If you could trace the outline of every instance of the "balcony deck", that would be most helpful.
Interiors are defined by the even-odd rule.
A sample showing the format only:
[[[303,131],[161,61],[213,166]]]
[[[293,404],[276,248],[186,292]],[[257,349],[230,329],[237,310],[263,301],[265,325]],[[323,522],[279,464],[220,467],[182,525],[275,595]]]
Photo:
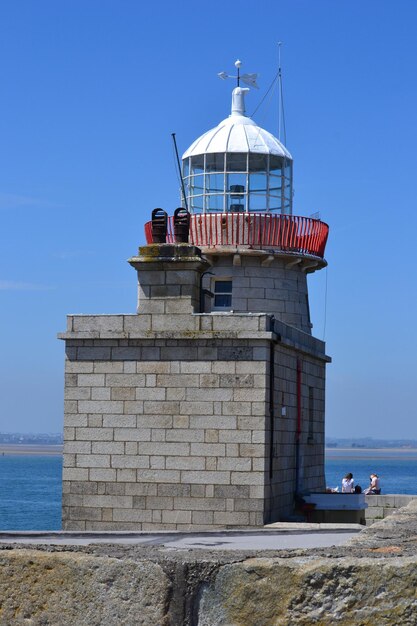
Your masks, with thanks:
[[[189,243],[204,248],[212,248],[228,246],[235,247],[247,247],[253,249],[268,250],[272,249],[277,252],[292,253],[317,257],[323,260],[329,229],[328,225],[322,221],[300,216],[288,215],[278,215],[270,213],[204,213],[190,215],[190,222]],[[173,217],[168,218],[167,243],[175,243]],[[153,243],[152,230],[152,223],[148,222],[144,225],[147,244]]]

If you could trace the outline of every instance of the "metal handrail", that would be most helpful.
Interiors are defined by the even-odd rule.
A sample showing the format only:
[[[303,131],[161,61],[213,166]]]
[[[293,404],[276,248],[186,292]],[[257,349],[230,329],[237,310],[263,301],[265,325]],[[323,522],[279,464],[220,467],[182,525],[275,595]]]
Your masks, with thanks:
[[[300,216],[288,215],[279,215],[268,213],[206,213],[191,215],[189,243],[201,247],[236,246],[247,246],[256,249],[276,248],[285,251],[311,255],[323,258],[329,230],[328,225],[320,220]],[[175,243],[173,218],[169,216],[168,221],[166,243]],[[147,243],[153,243],[151,222],[146,222],[145,227],[145,234]]]

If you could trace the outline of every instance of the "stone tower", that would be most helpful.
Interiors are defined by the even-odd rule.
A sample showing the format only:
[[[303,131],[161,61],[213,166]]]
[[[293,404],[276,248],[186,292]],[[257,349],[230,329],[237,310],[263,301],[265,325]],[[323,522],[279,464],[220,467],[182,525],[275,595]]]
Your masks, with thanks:
[[[325,356],[324,343],[312,336],[306,275],[325,266],[324,251],[329,227],[319,220],[292,215],[292,158],[285,146],[245,115],[244,98],[248,90],[239,86],[233,90],[231,116],[196,140],[183,156],[183,210],[177,210],[174,220],[158,209],[145,227],[146,243],[129,262],[138,272],[138,309],[135,315],[68,316],[67,331],[59,336],[66,341],[66,388],[63,493],[63,527],[70,530],[143,529],[204,529],[260,526],[290,516],[296,495],[324,488],[324,428]]]

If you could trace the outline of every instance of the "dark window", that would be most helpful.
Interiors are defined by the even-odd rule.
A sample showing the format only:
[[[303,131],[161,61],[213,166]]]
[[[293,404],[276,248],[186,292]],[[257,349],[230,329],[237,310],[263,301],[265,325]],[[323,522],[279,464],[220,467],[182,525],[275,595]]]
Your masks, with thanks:
[[[230,309],[232,302],[232,281],[228,280],[216,280],[214,286],[214,307],[219,308]]]

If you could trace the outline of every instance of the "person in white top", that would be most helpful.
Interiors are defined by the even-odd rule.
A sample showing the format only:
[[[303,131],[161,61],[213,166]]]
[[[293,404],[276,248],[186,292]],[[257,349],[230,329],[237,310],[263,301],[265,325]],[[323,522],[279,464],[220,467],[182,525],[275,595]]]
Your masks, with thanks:
[[[381,493],[380,482],[378,475],[374,473],[373,472],[370,476],[370,485],[368,489],[366,489],[364,493],[367,495],[378,495]]]
[[[353,477],[352,473],[348,473],[342,480],[342,493],[354,493],[354,484]]]

